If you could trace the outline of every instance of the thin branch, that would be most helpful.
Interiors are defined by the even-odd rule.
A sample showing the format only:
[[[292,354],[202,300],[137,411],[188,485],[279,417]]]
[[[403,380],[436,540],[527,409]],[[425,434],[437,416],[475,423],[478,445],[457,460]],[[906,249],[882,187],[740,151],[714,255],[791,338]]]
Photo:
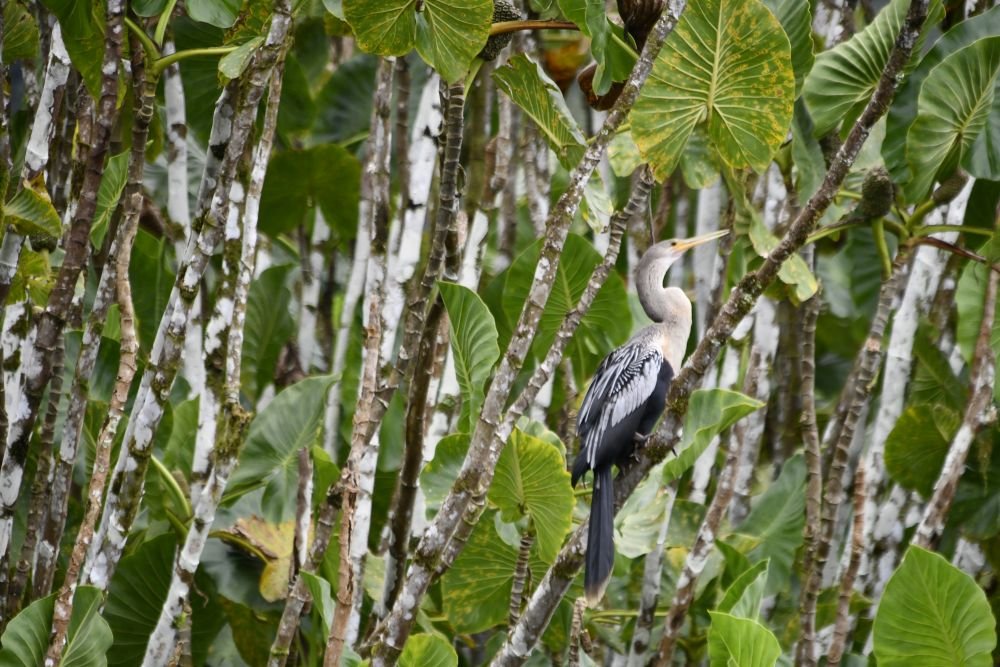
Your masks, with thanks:
[[[508,622],[511,627],[516,624],[521,612],[524,595],[530,574],[529,563],[530,551],[535,539],[535,534],[533,526],[529,526],[522,534],[519,545],[518,557],[515,566],[508,612]]]
[[[865,499],[865,477],[866,463],[863,459],[859,464],[854,479],[854,514],[849,563],[840,582],[836,617],[832,642],[827,653],[827,665],[832,666],[839,665],[845,649],[850,619],[849,610],[854,588],[854,583],[859,571],[864,551]]]

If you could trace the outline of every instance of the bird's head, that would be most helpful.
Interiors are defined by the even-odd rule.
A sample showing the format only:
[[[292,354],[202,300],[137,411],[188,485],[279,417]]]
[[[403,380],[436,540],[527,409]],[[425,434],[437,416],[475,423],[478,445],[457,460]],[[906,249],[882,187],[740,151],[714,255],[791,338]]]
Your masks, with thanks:
[[[686,251],[695,247],[722,237],[728,234],[730,230],[718,230],[716,231],[684,239],[671,239],[659,242],[650,247],[648,252],[654,255],[664,263],[668,267],[678,260]]]

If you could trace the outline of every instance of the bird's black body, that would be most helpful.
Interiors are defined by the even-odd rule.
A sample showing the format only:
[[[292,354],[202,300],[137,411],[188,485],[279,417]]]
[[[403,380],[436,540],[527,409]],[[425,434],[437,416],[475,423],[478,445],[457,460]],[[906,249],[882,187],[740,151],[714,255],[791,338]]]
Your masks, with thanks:
[[[637,438],[650,434],[664,409],[667,390],[674,374],[672,367],[645,329],[625,345],[609,354],[600,365],[581,406],[577,426],[581,447],[572,470],[573,485],[589,470],[594,470],[594,486],[586,560],[585,588],[588,598],[595,600],[600,598],[613,566],[614,556],[613,528],[614,504],[612,465],[622,466],[633,453]]]

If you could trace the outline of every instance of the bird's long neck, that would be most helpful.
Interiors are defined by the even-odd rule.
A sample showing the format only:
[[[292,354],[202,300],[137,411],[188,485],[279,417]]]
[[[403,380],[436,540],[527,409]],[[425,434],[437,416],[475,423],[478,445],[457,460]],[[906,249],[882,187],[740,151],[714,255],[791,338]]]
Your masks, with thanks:
[[[647,253],[640,262],[636,271],[636,286],[641,305],[649,318],[655,323],[651,329],[656,329],[655,341],[661,345],[664,356],[671,365],[675,373],[679,369],[686,347],[692,324],[691,303],[682,290],[676,287],[663,287],[663,281],[667,270],[673,262],[674,258],[668,255],[658,255],[654,253]]]

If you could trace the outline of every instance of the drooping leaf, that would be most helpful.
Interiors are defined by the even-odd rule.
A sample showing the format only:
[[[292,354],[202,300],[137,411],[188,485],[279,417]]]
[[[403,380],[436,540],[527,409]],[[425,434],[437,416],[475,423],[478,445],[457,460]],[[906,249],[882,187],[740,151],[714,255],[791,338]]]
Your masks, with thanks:
[[[795,78],[795,92],[796,98],[800,94],[805,76],[810,72],[814,62],[814,48],[812,30],[812,13],[810,3],[796,0],[763,0],[764,4],[773,13],[780,23],[790,42],[792,66]]]
[[[714,437],[740,419],[763,406],[763,403],[737,392],[716,388],[708,390],[698,389],[691,396],[686,414],[681,443],[677,446],[675,456],[667,461],[663,474],[663,482],[667,483],[678,478],[688,470],[708,447]]]
[[[3,203],[3,208],[6,224],[12,224],[17,231],[24,236],[37,235],[58,239],[61,235],[61,220],[43,186],[41,190],[36,190],[26,184],[8,201]]]
[[[813,119],[816,136],[822,136],[838,125],[853,107],[869,100],[881,76],[910,4],[908,0],[892,0],[863,31],[816,57],[815,63],[803,86],[803,93]],[[941,10],[939,0],[934,0],[924,26],[934,25]],[[914,48],[915,55],[920,52],[919,46]]]
[[[314,609],[318,610],[323,622],[324,628],[329,628],[332,623],[334,612],[335,603],[331,594],[331,585],[327,580],[312,573],[303,570],[300,575],[306,583],[313,601],[313,605]]]
[[[438,635],[426,634],[417,634],[412,636],[407,640],[399,660],[400,667],[456,667],[458,663],[457,653],[450,643]]]
[[[772,632],[758,622],[748,618],[742,618],[722,612],[709,611],[712,623],[708,633],[708,648],[711,665],[724,665],[728,667],[773,667],[781,653],[781,646]]]
[[[802,257],[794,254],[780,266],[779,277],[781,281],[792,288],[795,300],[800,304],[805,301],[818,291],[818,284],[815,277]],[[768,230],[760,216],[756,211],[752,211],[749,237],[757,254],[762,257],[767,257],[772,250],[779,245],[780,240]]]
[[[1000,35],[1000,7],[995,7],[955,25],[937,40],[897,89],[891,106],[886,116],[887,132],[882,147],[886,167],[896,183],[904,183],[910,180],[911,176],[905,150],[908,131],[918,114],[918,97],[924,81],[937,65],[946,57],[982,38]],[[982,173],[973,173],[978,178],[1000,178],[1000,172],[994,172],[993,177]],[[986,131],[975,141],[975,149],[985,142]]]
[[[123,666],[139,664],[145,652],[149,637],[156,625],[163,603],[166,599],[171,581],[176,548],[176,538],[171,534],[164,534],[144,542],[133,552],[123,558],[112,581],[103,615],[107,620],[115,641],[107,653],[108,666]],[[191,595],[192,613],[192,652],[196,663],[202,662],[222,624],[220,610],[213,597],[209,596],[211,581],[202,574],[197,574],[196,586],[200,593]]]
[[[761,496],[755,499],[752,509],[746,520],[736,528],[739,533],[751,536],[759,543],[748,555],[752,563],[765,559],[770,559],[768,593],[773,594],[780,588],[788,586],[792,563],[803,538],[806,469],[802,454],[797,454],[786,461],[778,478]]]
[[[979,40],[949,56],[933,69],[923,83],[918,100],[918,115],[908,131],[906,154],[912,177],[904,189],[910,201],[919,201],[926,195],[936,178],[942,180],[955,170],[985,126],[994,104],[997,75],[1000,70],[1000,36]]]
[[[794,83],[789,42],[776,18],[759,0],[699,0],[687,8],[662,50],[632,112],[632,133],[645,159],[651,163],[658,179],[665,179],[674,170],[695,127],[705,121],[709,139],[723,161],[736,168],[748,166],[763,172],[786,135],[792,115]]]
[[[572,115],[558,86],[550,79],[541,66],[523,54],[518,54],[510,59],[506,66],[498,68],[493,74],[494,81],[536,124],[563,166],[570,170],[577,165],[586,148],[586,139]]]
[[[632,324],[629,317],[622,312],[621,304],[627,299],[623,281],[613,272],[595,298],[593,303],[567,347],[566,354],[572,361],[577,380],[582,383],[590,377],[603,357],[615,347],[625,341],[631,332]],[[534,339],[531,354],[532,359],[541,359],[548,352],[556,333],[569,312],[574,309],[588,282],[593,270],[601,260],[600,256],[587,240],[574,234],[568,234],[551,293]],[[540,238],[516,258],[503,277],[506,284],[501,296],[502,315],[509,322],[516,322],[530,290],[542,243]],[[501,348],[508,343],[501,332]]]
[[[283,390],[254,418],[236,470],[231,477],[227,491],[227,499],[232,499],[258,488],[265,488],[261,504],[262,514],[269,521],[279,523],[294,516],[298,478],[297,461],[298,451],[304,447],[311,447],[320,437],[327,392],[334,380],[331,376],[318,376],[305,379]]]
[[[56,17],[60,25],[65,46],[73,65],[80,73],[87,90],[94,99],[98,99],[100,95],[101,79],[101,70],[104,52],[104,2],[81,2],[77,0],[43,0],[42,4]]]
[[[451,344],[456,371],[463,398],[460,424],[465,432],[470,432],[484,397],[484,385],[501,353],[497,341],[498,335],[493,317],[482,300],[475,292],[461,285],[440,281],[438,286],[448,312]]]
[[[309,220],[309,213],[315,205],[319,206],[327,223],[344,239],[353,238],[356,233],[361,170],[359,160],[338,144],[323,144],[304,150],[291,150],[276,154],[271,158],[261,198],[260,227],[262,232],[275,236],[292,231]]]
[[[764,596],[768,575],[769,561],[765,559],[755,564],[738,576],[728,589],[716,609],[721,612],[728,613],[741,618],[758,619],[760,614],[760,605]]]
[[[289,265],[280,265],[266,269],[251,285],[248,297],[241,366],[242,390],[253,399],[257,399],[262,391],[273,382],[276,367],[281,350],[294,332],[294,323],[288,311],[292,295],[286,284],[287,276],[293,267]]]
[[[493,3],[489,0],[425,0],[421,3],[415,3],[411,0],[343,0],[343,8],[346,19],[353,29],[359,48],[364,51],[384,56],[403,56],[416,46],[421,57],[437,71],[448,83],[454,83],[463,77],[469,69],[470,64],[486,43],[493,14]]]
[[[275,602],[287,597],[290,567],[293,554],[296,523],[295,518],[279,523],[271,523],[258,516],[240,517],[229,531],[253,547],[255,555],[264,557],[264,565],[259,582],[259,591],[262,598],[269,602]]]
[[[122,192],[126,183],[129,158],[129,152],[125,151],[109,158],[102,176],[94,218],[91,229],[91,240],[95,247],[101,247],[110,222],[111,217],[121,198]]]
[[[631,46],[626,46],[624,31],[608,19],[604,0],[558,0],[558,4],[564,16],[578,26],[581,32],[591,40],[590,49],[598,66],[593,79],[594,91],[599,95],[606,95],[614,81],[622,81],[628,77],[635,63],[636,58]]]
[[[953,566],[941,556],[917,547],[910,547],[886,586],[874,623],[874,652],[880,667],[888,667],[918,664],[928,667],[960,665],[992,665],[991,653],[996,645],[995,623],[990,606],[983,591],[970,576]]]
[[[515,429],[497,464],[495,476],[487,498],[499,507],[504,521],[513,523],[525,515],[530,516],[536,533],[536,545],[539,558],[547,563],[553,562],[572,523],[572,516],[575,500],[563,454],[552,445]]]
[[[940,472],[951,442],[961,420],[958,412],[944,405],[918,405],[910,405],[897,421],[885,442],[885,461],[886,469],[895,481],[905,488],[918,491],[925,497],[929,497]]]
[[[39,46],[39,31],[34,19],[21,0],[10,0],[3,5],[3,19],[4,33],[2,57],[5,64],[21,59],[32,59],[38,54]]]

